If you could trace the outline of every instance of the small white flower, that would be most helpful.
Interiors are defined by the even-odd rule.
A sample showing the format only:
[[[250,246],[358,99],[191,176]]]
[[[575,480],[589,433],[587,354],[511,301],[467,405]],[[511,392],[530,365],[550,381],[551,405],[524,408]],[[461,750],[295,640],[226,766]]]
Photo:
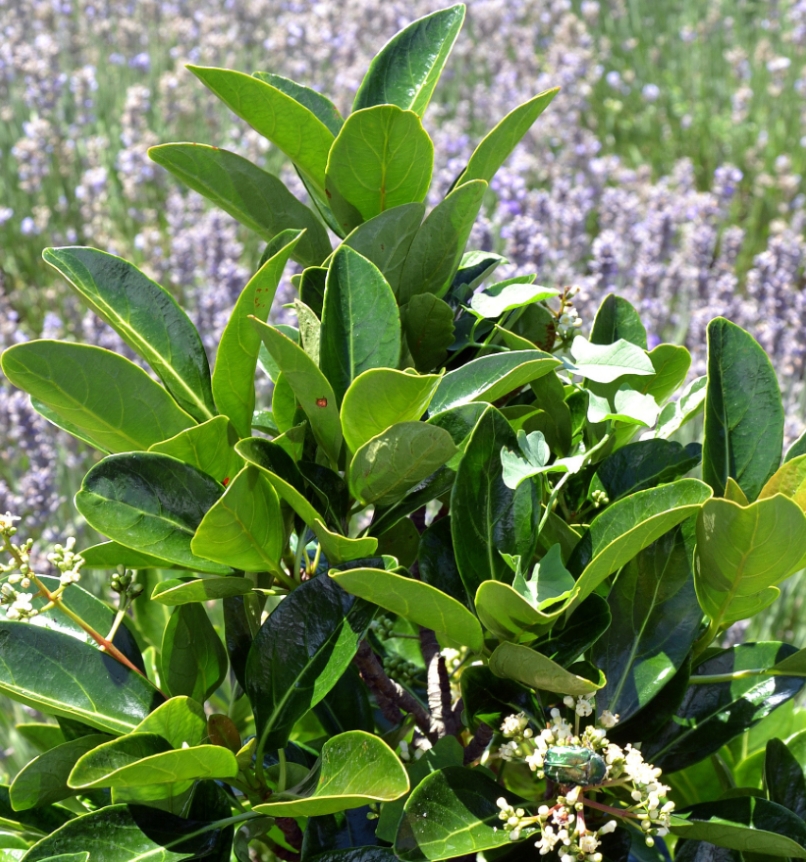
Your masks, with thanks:
[[[619,720],[619,716],[608,710],[603,710],[599,718],[599,722],[602,727],[609,729],[615,726]]]

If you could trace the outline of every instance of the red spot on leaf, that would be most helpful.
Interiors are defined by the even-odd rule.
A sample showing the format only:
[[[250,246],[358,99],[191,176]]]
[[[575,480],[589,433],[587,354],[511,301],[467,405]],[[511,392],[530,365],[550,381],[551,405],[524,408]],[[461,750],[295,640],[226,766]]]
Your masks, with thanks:
[[[222,484],[226,487],[228,484],[230,480],[230,477],[225,477],[222,482]]]
[[[320,398],[316,399],[316,401],[317,406],[322,408],[327,407],[328,403],[327,399],[325,398]]]

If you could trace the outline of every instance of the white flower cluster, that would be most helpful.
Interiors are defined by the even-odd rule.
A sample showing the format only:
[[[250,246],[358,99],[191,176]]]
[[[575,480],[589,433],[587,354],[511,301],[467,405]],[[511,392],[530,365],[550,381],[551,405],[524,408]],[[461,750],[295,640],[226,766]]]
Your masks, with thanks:
[[[567,305],[558,318],[557,333],[560,338],[564,340],[576,334],[581,327],[583,322],[576,309],[573,305]]]
[[[538,779],[544,779],[550,750],[555,761],[564,749],[587,750],[600,767],[599,777],[590,785],[611,795],[613,804],[592,803],[585,800],[586,785],[582,783],[557,784],[566,795],[557,795],[555,805],[542,804],[535,814],[527,814],[523,808],[516,808],[503,797],[498,800],[499,817],[512,842],[533,835],[537,836],[536,846],[542,855],[557,851],[561,862],[603,862],[599,839],[617,828],[617,819],[608,820],[597,829],[589,829],[584,812],[585,805],[640,824],[648,846],[654,846],[654,836],[667,835],[674,803],[665,798],[670,789],[660,782],[661,770],[645,762],[639,749],[629,744],[623,749],[606,738],[606,730],[617,724],[618,716],[607,710],[602,711],[596,725],[590,724],[579,733],[579,719],[591,716],[595,708],[592,694],[579,697],[566,696],[562,703],[575,714],[573,726],[557,708],[551,709],[549,725],[537,734],[530,726],[528,718],[523,713],[506,716],[499,729],[506,740],[498,749],[496,756],[505,761],[519,760],[526,763]],[[585,767],[571,765],[569,770],[580,769],[585,775]]]

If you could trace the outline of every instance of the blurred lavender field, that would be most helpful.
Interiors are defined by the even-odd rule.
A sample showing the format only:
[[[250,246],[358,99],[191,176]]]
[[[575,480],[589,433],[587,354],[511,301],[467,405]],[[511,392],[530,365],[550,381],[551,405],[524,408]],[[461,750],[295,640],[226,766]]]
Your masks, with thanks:
[[[436,145],[435,200],[459,172],[481,133],[516,105],[554,84],[563,90],[498,177],[469,247],[499,250],[511,260],[506,275],[535,271],[543,284],[580,286],[579,310],[588,325],[605,291],[617,289],[639,308],[653,340],[682,338],[695,354],[693,373],[703,373],[705,323],[721,313],[755,333],[786,382],[790,439],[801,432],[804,412],[803,287],[806,145],[806,3],[801,0],[721,0],[706,6],[698,0],[469,0],[468,21],[425,121]],[[39,258],[44,245],[89,244],[128,257],[182,297],[212,353],[228,311],[261,253],[257,242],[231,220],[177,186],[144,155],[148,145],[170,140],[193,140],[225,146],[280,174],[304,197],[304,191],[266,141],[232,117],[183,67],[183,62],[275,71],[328,92],[345,111],[372,55],[401,25],[444,4],[429,0],[357,0],[347,3],[268,0],[0,0],[0,347],[36,335],[69,336],[123,350],[116,336],[75,302]],[[51,523],[70,527],[72,497],[87,453],[33,413],[24,397],[0,385],[0,508],[21,514],[34,535]]]

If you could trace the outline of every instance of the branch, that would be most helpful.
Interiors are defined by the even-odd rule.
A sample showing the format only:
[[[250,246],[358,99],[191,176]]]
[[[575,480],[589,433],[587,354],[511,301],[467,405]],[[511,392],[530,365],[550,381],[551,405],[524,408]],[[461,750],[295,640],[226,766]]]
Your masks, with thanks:
[[[429,715],[415,698],[401,686],[386,675],[381,664],[366,640],[362,640],[354,660],[365,683],[369,689],[373,693],[384,716],[394,724],[398,724],[402,719],[401,710],[412,715],[417,725],[423,733],[430,735],[431,722]]]
[[[493,730],[482,721],[478,726],[473,737],[464,750],[463,763],[466,767],[478,759],[479,759],[484,752],[491,741],[493,736]]]
[[[438,739],[455,733],[453,712],[451,706],[451,697],[450,682],[444,658],[440,653],[440,647],[435,634],[432,630],[420,627],[420,634],[421,651],[427,668],[427,694],[429,707],[431,714],[431,736]]]

